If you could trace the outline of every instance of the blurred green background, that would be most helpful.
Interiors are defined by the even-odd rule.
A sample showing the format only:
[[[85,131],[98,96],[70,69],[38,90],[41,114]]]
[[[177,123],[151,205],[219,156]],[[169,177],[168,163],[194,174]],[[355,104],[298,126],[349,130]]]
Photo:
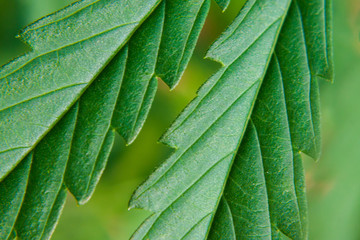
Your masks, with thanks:
[[[359,39],[360,27],[360,0],[334,0],[334,33],[336,73],[335,83],[321,82],[322,107],[323,153],[321,160],[316,163],[309,159],[305,159],[310,218],[310,239],[319,240],[360,240],[360,234],[360,43]],[[219,68],[219,64],[203,59],[206,51],[210,45],[234,18],[245,0],[235,1],[224,14],[214,3],[201,35],[197,48],[188,68],[179,86],[172,92],[161,82],[150,116],[137,140],[130,146],[126,147],[122,139],[118,137],[106,170],[94,195],[88,204],[78,207],[73,198],[69,196],[63,215],[53,237],[56,240],[108,240],[126,240],[149,213],[139,210],[127,211],[127,204],[133,191],[173,150],[157,143],[158,139],[179,113],[195,95],[200,85]],[[0,66],[29,49],[18,40],[14,38],[22,27],[41,17],[69,4],[73,0],[0,0]]]

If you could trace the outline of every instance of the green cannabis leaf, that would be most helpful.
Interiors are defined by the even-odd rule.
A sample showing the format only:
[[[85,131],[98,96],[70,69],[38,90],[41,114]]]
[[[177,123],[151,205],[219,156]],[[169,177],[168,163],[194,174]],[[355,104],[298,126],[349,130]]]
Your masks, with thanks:
[[[0,239],[48,239],[52,234],[64,204],[67,190],[71,192],[80,204],[86,203],[92,195],[106,164],[114,139],[114,129],[129,143],[133,141],[142,127],[149,111],[157,88],[157,77],[161,78],[171,88],[175,87],[189,61],[210,6],[210,0],[188,0],[184,1],[170,0],[83,0],[38,21],[24,29],[19,36],[26,43],[32,47],[32,51],[14,60],[0,69],[0,225]],[[228,7],[229,1],[218,0],[218,4],[224,8]]]
[[[147,181],[136,190],[130,203],[130,208],[143,208],[153,212],[132,237],[136,239],[307,239],[307,208],[304,179],[304,172],[300,152],[317,159],[320,155],[320,137],[319,96],[318,79],[327,79],[331,81],[333,77],[331,30],[331,1],[323,0],[249,0],[234,22],[209,50],[208,57],[222,63],[224,67],[199,89],[198,95],[181,114],[161,140],[176,149],[175,153],[151,175]]]

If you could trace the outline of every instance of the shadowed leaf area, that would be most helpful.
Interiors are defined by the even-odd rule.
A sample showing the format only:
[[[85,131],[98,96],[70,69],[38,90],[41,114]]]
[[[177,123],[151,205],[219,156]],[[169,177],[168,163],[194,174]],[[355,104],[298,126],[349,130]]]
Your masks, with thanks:
[[[147,181],[137,189],[130,203],[131,208],[143,208],[153,212],[133,236],[134,239],[307,239],[307,206],[304,179],[304,171],[300,153],[304,153],[317,160],[320,155],[319,98],[318,79],[332,80],[331,6],[329,1],[249,0],[233,23],[213,45],[206,57],[222,63],[223,67],[202,86],[197,96],[182,113],[163,137],[161,141],[177,149],[175,153],[151,175]]]
[[[202,86],[197,96],[180,115],[162,138],[162,142],[177,149],[173,155],[158,168],[134,194],[130,203],[130,208],[143,208],[154,212],[132,237],[138,239],[305,239],[307,235],[307,210],[301,152],[318,160],[320,151],[318,78],[332,80],[331,1],[321,0],[309,1],[301,0],[249,0],[234,21],[209,50],[207,57],[221,63],[222,68]],[[91,197],[106,165],[117,131],[130,145],[139,133],[146,119],[155,96],[159,77],[172,89],[176,86],[188,63],[210,7],[210,0],[119,0],[83,0],[27,26],[18,36],[33,49],[0,69],[0,239],[49,239],[55,228],[69,190],[80,205],[86,203]],[[230,0],[217,0],[218,5],[225,10],[229,6]]]

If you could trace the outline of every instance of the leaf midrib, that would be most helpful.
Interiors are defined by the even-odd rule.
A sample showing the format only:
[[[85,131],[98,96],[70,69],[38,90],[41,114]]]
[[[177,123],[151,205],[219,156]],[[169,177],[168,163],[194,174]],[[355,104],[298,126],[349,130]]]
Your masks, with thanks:
[[[159,4],[164,0],[160,1],[151,9],[149,11],[141,20],[137,26],[132,32],[123,42],[113,54],[114,55],[110,56],[106,63],[100,68],[98,72],[95,73],[93,77],[89,82],[86,87],[85,86],[75,99],[69,105],[59,117],[59,118],[54,121],[44,132],[35,142],[27,151],[25,151],[19,160],[17,164],[13,165],[8,171],[7,173],[2,176],[0,176],[0,181],[4,180],[15,168],[30,152],[34,150],[39,143],[53,128],[66,114],[74,105],[80,98],[83,94],[90,86],[93,82],[101,73],[108,65],[111,61],[129,41],[135,33],[152,13],[159,5]],[[27,55],[26,54],[14,60],[12,61],[16,61]],[[0,82],[3,79],[5,78],[0,78]],[[3,152],[7,152],[9,150],[7,150]],[[20,69],[16,69],[15,72],[18,70]],[[112,29],[109,31],[113,30],[115,29]],[[24,148],[26,147],[22,147],[20,148]],[[3,65],[6,66],[7,64]],[[8,76],[9,74],[5,75]],[[12,62],[8,63],[9,64]],[[24,66],[23,64],[22,67]]]
[[[244,95],[253,87],[259,82],[257,81],[255,81],[252,85],[236,98],[232,104],[226,108],[222,114],[202,133],[198,138],[185,149],[183,151],[176,159],[170,167],[160,176],[158,178],[153,184],[149,186],[138,196],[137,195],[135,199],[137,199],[139,198],[154,186],[164,177],[177,162],[180,158],[184,156],[198,141],[200,141],[203,136],[220,120],[222,116],[223,116],[228,112],[226,111],[230,110],[233,105]],[[226,155],[227,156],[235,152],[236,154],[236,151],[233,151]],[[190,186],[191,187],[193,184]]]
[[[60,88],[52,90],[42,94],[32,97],[16,103],[12,105],[6,107],[2,109],[0,109],[0,113],[4,111],[8,110],[12,108],[20,105],[31,101],[48,95],[55,93],[59,91],[60,91],[74,87],[81,86],[81,85],[85,85],[88,83],[78,83],[76,84],[75,84],[64,86]]]
[[[249,112],[247,118],[245,125],[246,126],[248,126],[257,98],[259,94],[262,83],[265,77],[270,64],[270,62],[275,51],[276,46],[278,42],[279,37],[282,27],[283,26],[290,7],[292,1],[290,0],[287,5],[285,10],[285,14],[278,19],[277,19],[266,29],[264,31],[261,35],[267,31],[270,27],[271,26],[280,20],[281,20],[281,22],[276,32],[274,43],[271,50],[269,57],[266,64],[266,69],[263,73],[262,78],[258,81],[260,81],[260,85],[258,88],[253,101]],[[223,185],[222,188],[221,194],[219,195],[215,209],[217,210],[221,199],[224,194],[225,189],[227,181],[230,175],[231,170],[235,160],[236,154],[235,154],[232,160],[230,165]],[[208,238],[211,229],[215,218],[215,213],[211,218],[210,226],[207,231],[206,238]],[[236,149],[237,153],[239,149],[246,130],[246,127],[245,127],[242,132],[238,145]],[[258,37],[254,42],[253,44],[257,41]]]
[[[250,45],[246,47],[242,53],[230,63],[229,63],[227,67],[225,67],[224,71],[219,78],[220,79],[221,79],[229,68],[239,59],[263,36],[263,34],[271,28],[275,23],[281,19],[282,18],[278,18],[271,24],[260,34],[255,39]],[[177,127],[171,130],[171,132],[166,133],[166,137],[170,135],[180,128],[185,121],[190,118],[192,114],[196,111],[196,108],[195,108],[179,123],[178,123]],[[217,81],[200,100],[197,104],[198,107],[202,102],[212,91],[217,85],[219,81]],[[246,89],[243,93],[243,94],[255,84],[259,81],[262,81],[261,78],[255,82]],[[213,121],[215,122],[218,120],[216,119]],[[213,59],[211,60],[218,61],[214,59]],[[235,98],[234,102],[237,100]],[[222,116],[221,114],[219,118]],[[274,50],[273,48],[272,53]]]
[[[236,154],[233,152],[231,152],[216,162],[210,167],[199,177],[191,184],[189,188],[187,188],[174,199],[171,203],[162,210],[161,211],[160,215],[159,213],[158,215],[152,224],[152,227],[157,221],[166,211],[168,209],[174,204],[183,196],[189,191],[190,191],[193,186],[197,183],[201,181],[207,174],[219,164],[232,154]],[[210,214],[215,213],[212,211],[205,215],[207,216]],[[194,226],[193,225],[187,233],[191,231],[191,230]],[[200,222],[199,220],[198,222]]]

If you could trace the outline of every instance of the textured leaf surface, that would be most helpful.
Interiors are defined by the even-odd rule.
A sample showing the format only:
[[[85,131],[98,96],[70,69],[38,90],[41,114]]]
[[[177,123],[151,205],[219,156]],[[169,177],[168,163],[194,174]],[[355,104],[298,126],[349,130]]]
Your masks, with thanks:
[[[314,69],[327,73],[326,78],[332,80],[331,48],[329,23],[331,22],[330,5],[329,1],[276,1],[249,0],[236,20],[210,49],[208,57],[222,63],[224,67],[216,74],[199,90],[198,95],[178,118],[162,139],[167,144],[176,148],[176,152],[136,191],[130,204],[131,207],[144,208],[155,213],[134,233],[133,239],[307,239],[307,208],[301,151],[318,160],[320,152],[318,75]],[[319,44],[316,48],[309,45],[315,41]],[[323,37],[317,38],[321,32]],[[318,49],[323,49],[320,55]]]
[[[17,215],[19,211],[24,197],[27,184],[27,179],[29,175],[31,161],[32,159],[32,155],[29,155],[22,163],[18,165],[16,169],[9,175],[7,179],[0,183],[0,195],[1,205],[0,212],[2,217],[0,221],[1,221],[0,230],[0,235],[1,239],[7,239],[11,236],[14,223]]]
[[[317,159],[320,153],[318,78],[332,80],[331,2],[323,0],[310,1],[300,0],[250,0],[231,26],[210,49],[207,57],[222,63],[223,67],[199,90],[199,95],[179,117],[163,138],[163,142],[178,149],[174,155],[167,160],[133,196],[131,207],[146,208],[154,213],[134,235],[134,239],[197,239],[214,238],[305,239],[307,234],[306,207],[302,161],[299,153],[303,152]],[[52,234],[64,204],[68,188],[81,205],[89,200],[104,169],[114,138],[114,130],[120,133],[129,144],[133,141],[143,125],[156,92],[158,77],[164,80],[171,88],[175,87],[188,62],[210,6],[210,0],[178,1],[174,0],[142,1],[84,0],[39,21],[24,29],[20,36],[34,50],[0,69],[0,218],[1,239],[48,239]],[[226,10],[230,0],[216,0],[220,7]]]
[[[276,43],[282,23],[286,15],[290,1],[265,1],[248,1],[242,12],[221,38],[211,48],[208,56],[223,63],[224,67],[207,82],[199,91],[198,96],[184,111],[165,135],[161,141],[178,149],[135,193],[131,202],[131,207],[144,208],[154,212],[153,216],[149,218],[135,235],[133,239],[203,239],[207,236],[229,173],[232,163],[245,130],[258,92]]]
[[[52,15],[26,28],[20,36],[33,48],[33,51],[2,68],[0,72],[0,92],[2,101],[0,105],[1,131],[0,153],[1,161],[0,179],[4,178],[26,154],[30,152],[44,135],[48,132],[81,95],[99,73],[106,64],[126,42],[129,37],[139,24],[156,5],[155,1],[131,1],[137,5],[145,6],[137,12],[132,13],[132,6],[128,5],[123,1],[83,1],[70,7],[57,14]],[[119,18],[119,14],[127,17]],[[84,21],[84,19],[92,19],[92,21]]]
[[[48,239],[52,234],[64,204],[67,190],[71,192],[80,204],[86,203],[91,197],[104,169],[113,144],[115,131],[122,135],[127,142],[131,143],[139,133],[146,119],[157,89],[157,78],[162,78],[172,89],[176,86],[190,59],[210,6],[210,0],[147,0],[121,1],[113,0],[83,0],[38,21],[24,29],[19,36],[25,42],[32,47],[32,51],[2,67],[0,73],[0,218],[1,239],[11,239],[17,236],[21,239]]]

